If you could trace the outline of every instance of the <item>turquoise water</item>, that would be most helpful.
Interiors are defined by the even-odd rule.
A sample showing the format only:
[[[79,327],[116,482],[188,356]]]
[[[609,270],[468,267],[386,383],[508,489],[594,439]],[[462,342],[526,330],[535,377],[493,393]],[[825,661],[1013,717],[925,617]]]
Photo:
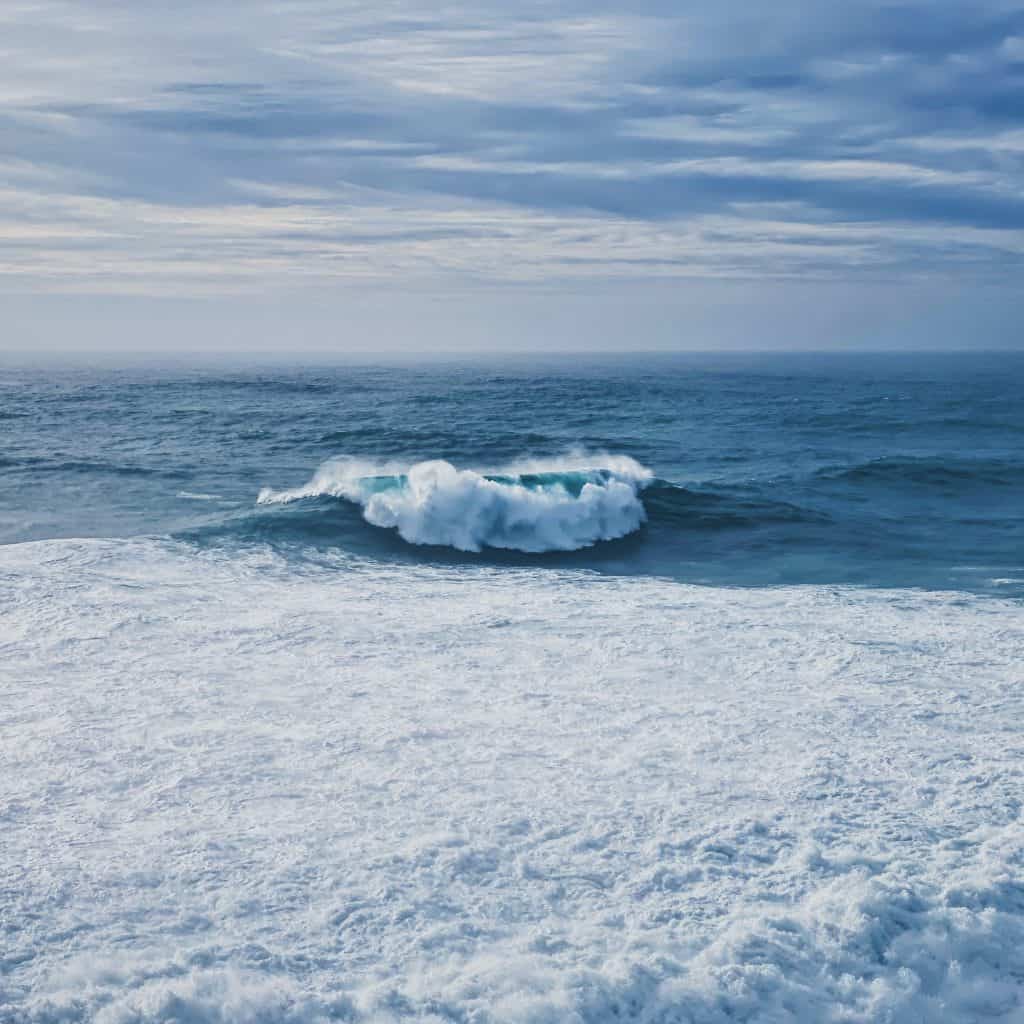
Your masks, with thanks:
[[[805,582],[956,589],[1012,595],[1024,594],[1024,358],[1016,354],[879,355],[872,354],[504,358],[414,364],[134,366],[130,369],[4,365],[0,379],[0,542],[60,537],[170,535],[202,547],[270,545],[299,561],[350,558],[459,565],[545,565],[739,585]],[[370,515],[369,494],[407,489],[410,468],[436,459],[474,473],[392,509]],[[359,495],[306,486],[321,465],[339,457],[368,468]],[[608,456],[626,457],[650,472],[650,479],[622,478],[642,508],[635,522],[630,504],[610,509],[600,489],[619,477]],[[521,490],[557,494],[551,509],[518,504]],[[290,501],[256,503],[260,491],[285,492],[305,487],[309,493]],[[588,481],[600,502],[584,514],[578,506]],[[472,518],[468,541],[454,539]]]

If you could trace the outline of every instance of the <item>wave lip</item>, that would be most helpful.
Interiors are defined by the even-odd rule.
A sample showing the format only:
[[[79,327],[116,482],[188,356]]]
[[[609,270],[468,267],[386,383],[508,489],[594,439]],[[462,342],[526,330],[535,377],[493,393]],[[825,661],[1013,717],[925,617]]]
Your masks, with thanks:
[[[409,544],[446,546],[475,553],[488,546],[532,553],[575,550],[631,534],[647,519],[640,492],[654,477],[646,468],[627,456],[571,456],[562,459],[523,461],[490,473],[458,468],[443,460],[429,460],[404,467],[393,463],[379,464],[343,457],[325,463],[306,486],[288,491],[262,490],[257,503],[276,504],[323,496],[338,497],[361,505],[365,520],[376,526],[395,529]]]

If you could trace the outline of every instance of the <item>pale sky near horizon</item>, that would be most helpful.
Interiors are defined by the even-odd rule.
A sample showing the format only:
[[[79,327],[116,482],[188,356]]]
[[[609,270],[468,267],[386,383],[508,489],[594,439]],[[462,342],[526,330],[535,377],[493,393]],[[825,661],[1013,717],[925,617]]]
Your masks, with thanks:
[[[1004,0],[832,4],[803,0],[757,5],[730,0],[612,5],[602,2],[350,3],[333,0],[186,1],[171,5],[145,0],[7,0],[0,13],[0,350],[76,349],[372,352],[394,350],[1024,347],[1024,6]]]

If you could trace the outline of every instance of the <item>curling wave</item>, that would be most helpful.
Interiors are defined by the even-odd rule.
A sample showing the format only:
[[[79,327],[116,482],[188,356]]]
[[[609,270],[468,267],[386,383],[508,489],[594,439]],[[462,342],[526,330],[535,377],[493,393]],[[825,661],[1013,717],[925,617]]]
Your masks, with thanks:
[[[378,464],[347,457],[335,458],[324,464],[304,487],[282,491],[264,490],[258,495],[258,504],[280,504],[327,495],[359,504],[366,520],[376,526],[395,529],[409,544],[442,545],[475,553],[488,546],[532,553],[576,550],[629,535],[647,519],[640,493],[653,478],[651,471],[627,456],[574,456],[561,459],[521,462],[493,472],[459,469],[444,460],[429,460],[405,467],[393,463]]]

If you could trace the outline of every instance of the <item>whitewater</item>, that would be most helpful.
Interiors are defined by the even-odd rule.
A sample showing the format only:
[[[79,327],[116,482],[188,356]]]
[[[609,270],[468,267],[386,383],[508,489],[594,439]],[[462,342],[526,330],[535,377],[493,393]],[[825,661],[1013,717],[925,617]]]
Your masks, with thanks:
[[[3,603],[2,914],[4,925],[0,1019],[12,1022],[301,1022],[417,1019],[492,1021],[1020,1021],[1024,960],[1021,704],[1024,626],[1017,604],[948,593],[871,592],[805,587],[738,591],[579,574],[310,567],[301,572],[267,551],[229,557],[170,542],[46,541],[0,548]]]
[[[601,363],[192,371],[0,370],[0,1023],[5,1024],[622,1024],[1021,1024],[1024,1020],[1024,463],[1024,362],[871,359],[776,360]]]
[[[572,551],[631,534],[647,519],[639,491],[654,478],[652,472],[627,456],[576,454],[556,459],[521,462],[486,473],[456,467],[444,460],[421,461],[408,467],[371,463],[351,457],[336,457],[321,467],[307,485],[290,491],[261,490],[258,504],[281,504],[324,495],[346,499],[361,505],[366,521],[382,528],[395,528],[403,539],[413,544],[450,546],[460,551],[477,552],[488,546],[525,552]]]

